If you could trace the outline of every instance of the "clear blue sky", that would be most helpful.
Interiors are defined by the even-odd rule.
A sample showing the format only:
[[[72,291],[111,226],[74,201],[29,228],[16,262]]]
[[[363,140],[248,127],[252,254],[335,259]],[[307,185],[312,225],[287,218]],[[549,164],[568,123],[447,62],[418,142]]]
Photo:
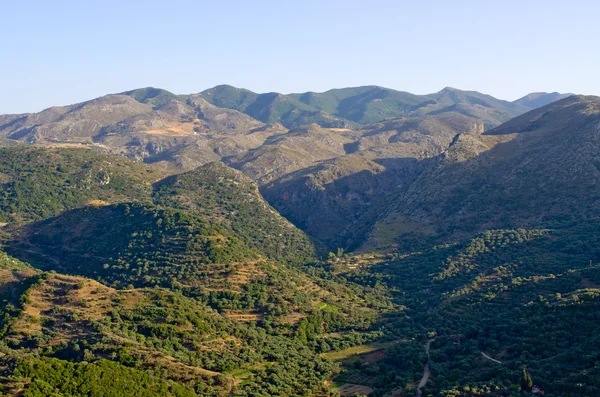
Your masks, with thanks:
[[[101,0],[54,1],[0,0],[0,114],[37,111],[50,106],[69,104],[111,93],[147,86],[164,88],[176,93],[192,93],[225,83],[261,92],[283,92],[323,91],[332,88],[373,84],[420,94],[435,92],[446,86],[474,90],[511,100],[533,91],[557,91],[600,95],[600,1],[509,0],[497,1],[401,0],[205,1]]]

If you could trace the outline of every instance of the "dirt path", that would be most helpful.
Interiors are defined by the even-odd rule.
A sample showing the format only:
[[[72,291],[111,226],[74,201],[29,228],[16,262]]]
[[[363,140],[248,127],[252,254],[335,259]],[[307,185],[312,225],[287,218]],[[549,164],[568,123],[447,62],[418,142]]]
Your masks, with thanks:
[[[424,373],[418,385],[417,393],[416,397],[421,397],[422,393],[421,388],[425,386],[428,381],[431,374],[429,365],[430,359],[429,352],[431,343],[437,338],[431,338],[433,339],[429,339],[425,345],[425,349],[427,357],[426,364],[425,362],[424,369]]]
[[[499,364],[502,364],[502,362],[491,357],[485,353],[483,352],[481,352],[481,355],[485,358]]]

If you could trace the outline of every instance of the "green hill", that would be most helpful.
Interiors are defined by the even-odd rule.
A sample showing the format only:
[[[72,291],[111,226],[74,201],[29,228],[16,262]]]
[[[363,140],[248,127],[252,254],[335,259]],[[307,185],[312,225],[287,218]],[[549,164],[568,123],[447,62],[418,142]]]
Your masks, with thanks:
[[[384,288],[367,288],[306,264],[317,261],[311,240],[282,217],[262,199],[255,183],[239,172],[216,162],[190,172],[165,178],[150,167],[113,156],[82,149],[4,148],[3,188],[8,201],[2,211],[12,222],[1,227],[2,248],[12,256],[0,255],[0,284],[3,342],[0,372],[7,395],[72,394],[74,389],[107,394],[120,392],[133,395],[198,395],[281,396],[328,392],[324,382],[338,369],[335,364],[318,356],[320,352],[367,342],[382,334],[375,325],[378,310],[392,309]],[[124,386],[125,379],[136,379],[136,385]],[[18,206],[10,205],[13,196]]]
[[[457,112],[469,117],[476,117],[484,121],[487,127],[494,127],[510,119],[527,111],[559,99],[564,96],[550,94],[536,101],[519,100],[514,102],[502,101],[491,96],[472,91],[463,91],[448,87],[437,93],[425,95],[418,95],[377,86],[354,87],[330,90],[322,93],[311,92],[285,95],[275,93],[257,94],[248,90],[222,85],[204,91],[200,94],[208,101],[216,106],[235,109],[267,123],[279,122],[291,129],[303,124],[316,123],[324,127],[351,127],[357,124],[371,124],[398,117],[413,117],[450,112]]]
[[[201,215],[212,223],[222,224],[229,232],[234,234],[250,248],[269,258],[298,263],[303,263],[314,258],[315,251],[308,237],[276,212],[262,197],[255,182],[238,171],[230,168],[221,163],[211,163],[192,171],[167,178],[155,185],[153,196],[155,203],[163,207],[175,208]]]
[[[368,124],[378,122],[388,118],[395,118],[407,115],[417,107],[428,101],[429,98],[376,86],[366,86],[331,90],[323,93],[316,93],[292,94],[291,96],[305,103],[343,118],[362,124]]]
[[[155,109],[173,100],[179,99],[178,96],[168,91],[151,87],[144,88],[128,91],[121,93],[121,95],[126,95],[130,96],[139,102],[147,104],[151,104]]]
[[[131,219],[125,215],[129,204],[116,205],[112,203],[131,203],[137,216],[128,233],[133,233],[139,225],[139,232],[149,233],[156,232],[153,217],[164,218],[165,226],[182,221],[192,223],[174,233],[181,234],[186,227],[211,230],[206,234],[216,238],[215,245],[219,244],[219,234],[231,245],[239,240],[244,250],[252,249],[254,253],[248,256],[253,259],[259,256],[289,262],[304,262],[314,257],[314,247],[306,236],[282,217],[264,201],[253,181],[239,172],[219,163],[212,163],[191,172],[161,180],[164,173],[153,168],[120,158],[82,149],[58,149],[4,148],[0,168],[3,186],[0,202],[0,219],[17,226],[25,221],[47,219],[69,209],[50,223],[37,223],[40,228],[56,227],[66,233],[63,229],[82,222],[92,228],[90,238],[99,231],[93,229],[104,219],[116,218],[105,226],[117,228]],[[70,249],[80,244],[83,253],[86,243],[72,242]],[[112,229],[111,233],[123,233],[126,227],[122,231]],[[234,255],[231,260],[244,258]]]
[[[215,106],[234,109],[247,114],[258,120],[271,124],[280,123],[289,128],[294,128],[303,125],[315,123],[325,127],[346,127],[352,123],[341,119],[310,105],[297,100],[293,97],[275,93],[257,94],[245,89],[241,89],[226,85],[222,85],[203,91],[200,95]]]
[[[136,163],[121,157],[109,156],[92,150],[82,149],[46,149],[25,147],[0,148],[0,182],[2,186],[0,193],[0,222],[19,223],[24,221],[44,219],[58,214],[66,209],[75,208],[89,201],[95,201],[112,203],[142,199],[149,196],[152,190],[152,184],[163,177],[164,173],[157,169]]]
[[[266,332],[264,328],[221,316],[204,303],[164,289],[115,290],[88,279],[57,274],[43,274],[20,289],[9,289],[21,304],[3,335],[4,344],[1,370],[3,394],[32,396],[51,395],[79,395],[86,391],[89,395],[174,396],[256,395],[260,396],[300,394],[308,390],[318,393],[325,391],[322,380],[335,372],[335,365],[322,359],[299,340],[282,335]]]
[[[424,394],[451,395],[496,396],[514,395],[523,367],[527,368],[536,384],[541,385],[547,395],[562,396],[594,395],[600,386],[596,362],[600,354],[596,326],[600,300],[600,278],[599,224],[595,222],[576,222],[556,229],[489,230],[468,240],[442,246],[423,246],[417,251],[399,255],[396,259],[371,266],[367,272],[390,278],[388,284],[397,288],[396,302],[407,307],[406,317],[390,320],[388,338],[404,338],[405,342],[392,345],[380,352],[378,362],[359,356],[343,365],[347,369],[335,381],[352,383],[351,379],[363,379],[363,384],[377,390],[376,395],[394,392],[415,392],[409,385],[421,378],[426,357],[424,346],[428,338],[432,340],[429,353],[432,380],[421,389]],[[362,365],[349,364],[357,359]]]

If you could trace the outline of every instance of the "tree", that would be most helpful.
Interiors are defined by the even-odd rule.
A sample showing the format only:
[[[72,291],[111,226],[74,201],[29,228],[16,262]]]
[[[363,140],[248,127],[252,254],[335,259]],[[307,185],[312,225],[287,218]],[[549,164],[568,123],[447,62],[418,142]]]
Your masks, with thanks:
[[[532,391],[533,386],[533,382],[526,368],[523,368],[522,376],[520,381],[521,389],[528,392]]]

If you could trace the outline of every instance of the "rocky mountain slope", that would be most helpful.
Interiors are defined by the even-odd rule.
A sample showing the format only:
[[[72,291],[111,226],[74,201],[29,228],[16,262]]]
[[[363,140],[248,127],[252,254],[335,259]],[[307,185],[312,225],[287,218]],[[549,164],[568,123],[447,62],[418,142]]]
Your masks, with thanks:
[[[162,172],[182,172],[219,160],[253,178],[269,202],[293,222],[331,247],[355,248],[380,212],[388,205],[388,197],[407,186],[427,167],[428,161],[445,152],[456,136],[461,135],[457,142],[477,154],[506,139],[502,137],[482,136],[483,132],[531,108],[559,97],[558,94],[535,94],[512,103],[475,92],[447,88],[435,94],[420,96],[373,86],[331,90],[324,93],[290,94],[259,94],[229,86],[219,86],[198,94],[176,95],[164,90],[145,88],[107,96],[71,106],[51,108],[37,114],[9,115],[0,117],[0,132],[4,145],[21,142],[46,146],[80,146],[123,156],[153,165]],[[335,229],[342,233],[329,233]]]
[[[447,88],[435,94],[420,96],[373,86],[332,90],[322,93],[289,94],[256,94],[250,91],[229,86],[218,86],[198,94],[176,95],[162,89],[146,88],[109,95],[74,105],[50,108],[36,114],[0,115],[0,138],[44,145],[79,145],[88,146],[173,169],[188,170],[212,161],[221,160],[238,168],[248,168],[251,176],[261,178],[269,171],[256,170],[250,163],[257,162],[258,168],[265,168],[263,156],[270,158],[269,162],[294,162],[293,157],[297,154],[303,157],[324,139],[336,139],[329,133],[329,138],[319,135],[309,136],[291,146],[292,153],[270,139],[288,132],[290,140],[309,125],[314,125],[313,132],[320,128],[338,132],[357,146],[360,138],[381,127],[378,123],[400,117],[414,119],[419,124],[419,118],[430,115],[434,117],[458,114],[475,119],[488,129],[530,109],[558,98],[561,94],[535,94],[512,103],[478,93]],[[316,161],[329,160],[332,156],[320,154],[289,168],[286,173],[310,166]],[[280,171],[274,171],[269,181],[284,174]]]
[[[530,227],[580,219],[589,219],[597,216],[600,191],[600,175],[598,167],[598,138],[600,131],[600,100],[596,97],[572,96],[516,118],[478,137],[460,135],[443,154],[404,191],[399,193],[391,207],[390,214],[382,219],[379,224],[393,223],[392,219],[405,224],[400,234],[431,227],[441,233],[466,234],[492,228]],[[502,143],[485,144],[491,140]]]

